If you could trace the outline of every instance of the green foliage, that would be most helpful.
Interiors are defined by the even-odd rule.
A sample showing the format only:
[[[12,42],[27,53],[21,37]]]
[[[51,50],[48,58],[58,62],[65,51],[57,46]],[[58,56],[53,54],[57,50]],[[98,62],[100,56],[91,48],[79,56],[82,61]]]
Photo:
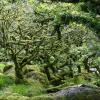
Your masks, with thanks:
[[[11,77],[3,75],[0,75],[0,88],[1,88],[5,87],[14,83],[14,81]]]
[[[5,64],[1,63],[0,64],[0,70],[2,73],[5,66]]]
[[[40,95],[42,96],[37,96],[32,98],[32,100],[55,100],[55,98],[51,96],[47,95]]]
[[[0,97],[1,100],[28,100],[29,98],[18,94],[16,93],[6,93],[1,96]]]
[[[12,90],[15,94],[16,93],[23,95],[26,95],[28,93],[28,89],[29,91],[31,87],[23,84],[21,85],[14,85],[12,86]]]
[[[0,68],[4,68],[5,66],[6,65],[1,63],[0,66]]]
[[[53,92],[59,90],[67,86],[86,83],[87,84],[90,80],[92,85],[94,82],[98,85],[100,82],[94,79],[98,76],[86,72],[86,69],[91,68],[96,68],[100,72],[100,43],[99,39],[100,37],[99,31],[100,29],[100,17],[94,4],[88,2],[84,3],[82,2],[77,4],[61,2],[49,3],[43,3],[41,0],[40,2],[33,0],[29,0],[26,2],[19,0],[12,2],[12,0],[1,0],[0,3],[0,57],[1,55],[0,61],[4,61],[9,60],[13,61],[15,68],[15,74],[17,79],[21,80],[25,78],[31,80],[30,84],[13,84],[13,80],[10,77],[2,75],[0,77],[0,87],[4,87],[10,85],[8,90],[15,93],[26,96],[36,96],[31,99],[34,100],[54,100],[57,99],[49,95],[41,95],[45,93],[43,86],[48,87],[51,85],[53,85],[47,90]],[[4,67],[4,65],[0,64],[1,71]],[[17,98],[13,98],[10,94],[11,99],[19,99]],[[24,76],[29,75],[29,78]],[[59,85],[55,88],[54,85]],[[96,3],[96,2],[93,0],[91,1]],[[30,64],[36,64],[34,65],[28,65]],[[92,57],[91,55],[95,53]],[[82,71],[79,71],[79,67],[80,69]]]
[[[30,84],[22,84],[14,85],[9,88],[11,88],[13,93],[17,93],[21,95],[27,96],[31,97],[29,96],[34,96],[43,94],[44,92],[44,91],[42,86],[39,82],[36,81],[32,82],[31,86]]]

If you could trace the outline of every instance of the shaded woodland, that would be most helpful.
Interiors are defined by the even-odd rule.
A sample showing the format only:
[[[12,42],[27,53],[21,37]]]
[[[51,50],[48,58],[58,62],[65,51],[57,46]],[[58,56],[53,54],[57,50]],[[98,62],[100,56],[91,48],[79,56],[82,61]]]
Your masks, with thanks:
[[[100,97],[100,1],[98,0],[0,0],[0,100],[59,100],[94,100]],[[79,94],[79,91],[83,91],[82,94]],[[88,96],[85,96],[87,92]]]

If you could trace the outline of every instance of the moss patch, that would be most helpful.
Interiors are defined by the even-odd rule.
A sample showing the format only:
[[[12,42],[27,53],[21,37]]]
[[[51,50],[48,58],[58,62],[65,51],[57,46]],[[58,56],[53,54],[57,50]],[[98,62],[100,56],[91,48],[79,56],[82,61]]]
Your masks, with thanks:
[[[14,81],[11,77],[3,75],[0,75],[0,88],[8,86],[14,83]]]

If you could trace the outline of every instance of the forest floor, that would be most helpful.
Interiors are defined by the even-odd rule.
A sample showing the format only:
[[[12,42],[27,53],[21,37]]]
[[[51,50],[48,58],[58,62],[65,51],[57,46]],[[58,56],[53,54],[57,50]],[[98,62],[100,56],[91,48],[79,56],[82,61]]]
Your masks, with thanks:
[[[90,82],[84,79],[81,78],[87,78],[83,76],[82,76],[77,80],[78,79],[73,79],[68,82],[66,82],[63,84],[59,86],[42,86],[45,84],[41,83],[41,81],[36,79],[32,79],[32,77],[26,80],[24,83],[20,84],[15,84],[15,80],[13,74],[14,76],[14,69],[9,69],[7,72],[3,73],[4,65],[5,64],[0,64],[0,100],[94,100],[93,98],[98,98],[96,100],[100,100],[98,99],[100,96],[100,88],[93,84],[96,80],[95,81],[95,77],[91,78],[92,82],[91,80]],[[91,77],[90,74],[86,74],[88,75],[87,77]],[[45,77],[43,76],[44,78],[42,79],[45,79]],[[47,91],[48,89],[49,93]],[[37,74],[39,75],[38,72]],[[51,90],[51,94],[50,92]],[[34,77],[34,74],[33,75]]]

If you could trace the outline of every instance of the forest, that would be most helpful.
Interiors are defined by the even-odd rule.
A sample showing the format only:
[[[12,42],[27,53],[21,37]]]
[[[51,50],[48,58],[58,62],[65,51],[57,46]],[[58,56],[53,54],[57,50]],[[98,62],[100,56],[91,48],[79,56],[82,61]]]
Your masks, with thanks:
[[[100,100],[100,0],[0,0],[0,100]]]

